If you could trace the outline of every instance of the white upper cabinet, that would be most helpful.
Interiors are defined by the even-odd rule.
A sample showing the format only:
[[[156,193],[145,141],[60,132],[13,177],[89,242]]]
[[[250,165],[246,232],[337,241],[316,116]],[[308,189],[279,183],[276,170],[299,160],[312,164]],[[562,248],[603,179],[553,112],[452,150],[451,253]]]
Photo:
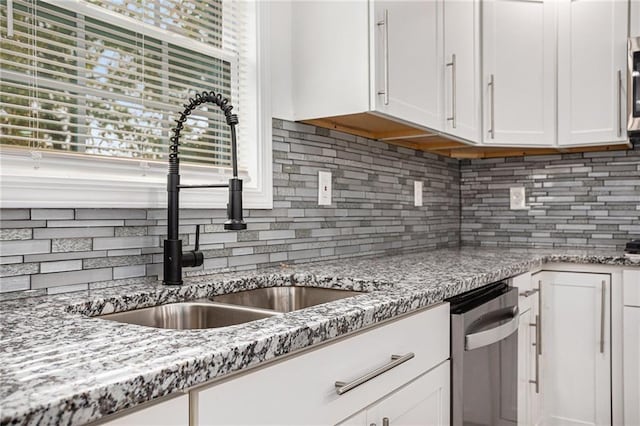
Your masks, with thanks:
[[[442,124],[442,61],[441,10],[442,2],[435,1],[374,1],[372,6],[371,45],[371,56],[375,62],[372,68],[371,104],[371,110],[430,128],[439,129]]]
[[[558,9],[558,145],[574,145],[603,144],[626,141],[626,114],[625,110],[626,90],[626,43],[628,23],[628,0],[559,0]]]
[[[444,60],[445,64],[444,79],[444,110],[445,117],[444,132],[469,141],[476,142],[480,141],[481,125],[481,97],[479,85],[480,65],[480,34],[479,30],[480,4],[477,0],[462,1],[448,0],[444,2]]]
[[[395,1],[359,0],[355,1],[295,1],[291,3],[291,50],[293,119],[308,120],[371,113],[426,128],[441,130],[442,122],[442,0],[416,1]]]
[[[483,111],[484,123],[483,142],[488,144],[526,146],[552,146],[555,142],[555,120],[556,114],[555,85],[556,53],[555,0],[522,1],[518,0],[484,0],[482,9],[483,53]]]
[[[321,1],[293,1],[291,5],[290,25],[292,102],[293,120],[304,120],[358,113],[369,110],[369,40],[368,3],[364,1],[329,2]],[[286,21],[277,24],[284,25]]]

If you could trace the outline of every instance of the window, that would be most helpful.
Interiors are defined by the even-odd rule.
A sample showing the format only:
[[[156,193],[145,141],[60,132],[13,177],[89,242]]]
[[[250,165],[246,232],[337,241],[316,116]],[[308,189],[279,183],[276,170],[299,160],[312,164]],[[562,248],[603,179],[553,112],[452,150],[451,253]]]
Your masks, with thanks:
[[[239,118],[239,164],[245,180],[247,207],[271,207],[270,148],[270,119],[264,100],[264,61],[258,66],[262,46],[258,43],[260,4],[221,0],[57,0],[1,0],[0,43],[0,142],[2,150],[2,206],[35,207],[34,200],[42,206],[108,206],[127,205],[146,207],[162,206],[169,138],[174,122],[184,103],[198,91],[214,91],[230,99]],[[198,182],[226,179],[230,172],[230,134],[221,111],[213,105],[204,105],[192,114],[184,130],[180,152],[183,181]],[[182,206],[222,207],[226,194],[184,194]],[[43,191],[39,181],[56,186],[55,195]],[[82,198],[69,194],[83,189],[89,190]]]

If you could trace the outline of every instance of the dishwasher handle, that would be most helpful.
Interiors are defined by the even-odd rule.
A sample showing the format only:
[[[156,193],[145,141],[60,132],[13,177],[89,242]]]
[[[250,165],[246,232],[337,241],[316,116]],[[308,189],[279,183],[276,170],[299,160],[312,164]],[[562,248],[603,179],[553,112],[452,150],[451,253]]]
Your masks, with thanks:
[[[517,307],[506,309],[509,321],[485,330],[465,335],[465,350],[469,351],[487,346],[500,341],[508,337],[518,329],[519,325],[519,311]],[[505,310],[495,311],[494,315],[490,314],[486,317],[498,317],[498,320],[494,323],[500,323],[505,319],[505,315],[501,315]]]

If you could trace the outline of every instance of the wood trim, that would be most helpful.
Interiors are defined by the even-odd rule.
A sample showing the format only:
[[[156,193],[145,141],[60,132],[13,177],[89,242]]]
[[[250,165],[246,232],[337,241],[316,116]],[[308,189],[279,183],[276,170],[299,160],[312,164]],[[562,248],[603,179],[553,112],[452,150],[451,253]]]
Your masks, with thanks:
[[[304,123],[363,137],[383,141],[389,144],[432,153],[459,159],[472,159],[540,155],[548,155],[562,153],[571,153],[605,151],[626,150],[631,148],[631,144],[624,144],[561,148],[527,148],[505,147],[485,147],[464,143],[447,137],[441,134],[383,117],[370,112],[360,113],[309,120],[303,120]]]

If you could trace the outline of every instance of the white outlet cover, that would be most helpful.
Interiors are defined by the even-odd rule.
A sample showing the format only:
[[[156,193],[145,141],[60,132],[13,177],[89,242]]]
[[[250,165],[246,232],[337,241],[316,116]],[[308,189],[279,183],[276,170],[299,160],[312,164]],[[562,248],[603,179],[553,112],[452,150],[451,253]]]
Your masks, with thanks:
[[[423,206],[423,182],[421,181],[414,181],[414,206],[419,207],[419,206]]]
[[[510,190],[510,210],[520,210],[527,209],[526,204],[526,195],[524,187],[511,187]]]
[[[332,185],[331,172],[325,171],[318,171],[318,205],[331,205],[332,199]]]

